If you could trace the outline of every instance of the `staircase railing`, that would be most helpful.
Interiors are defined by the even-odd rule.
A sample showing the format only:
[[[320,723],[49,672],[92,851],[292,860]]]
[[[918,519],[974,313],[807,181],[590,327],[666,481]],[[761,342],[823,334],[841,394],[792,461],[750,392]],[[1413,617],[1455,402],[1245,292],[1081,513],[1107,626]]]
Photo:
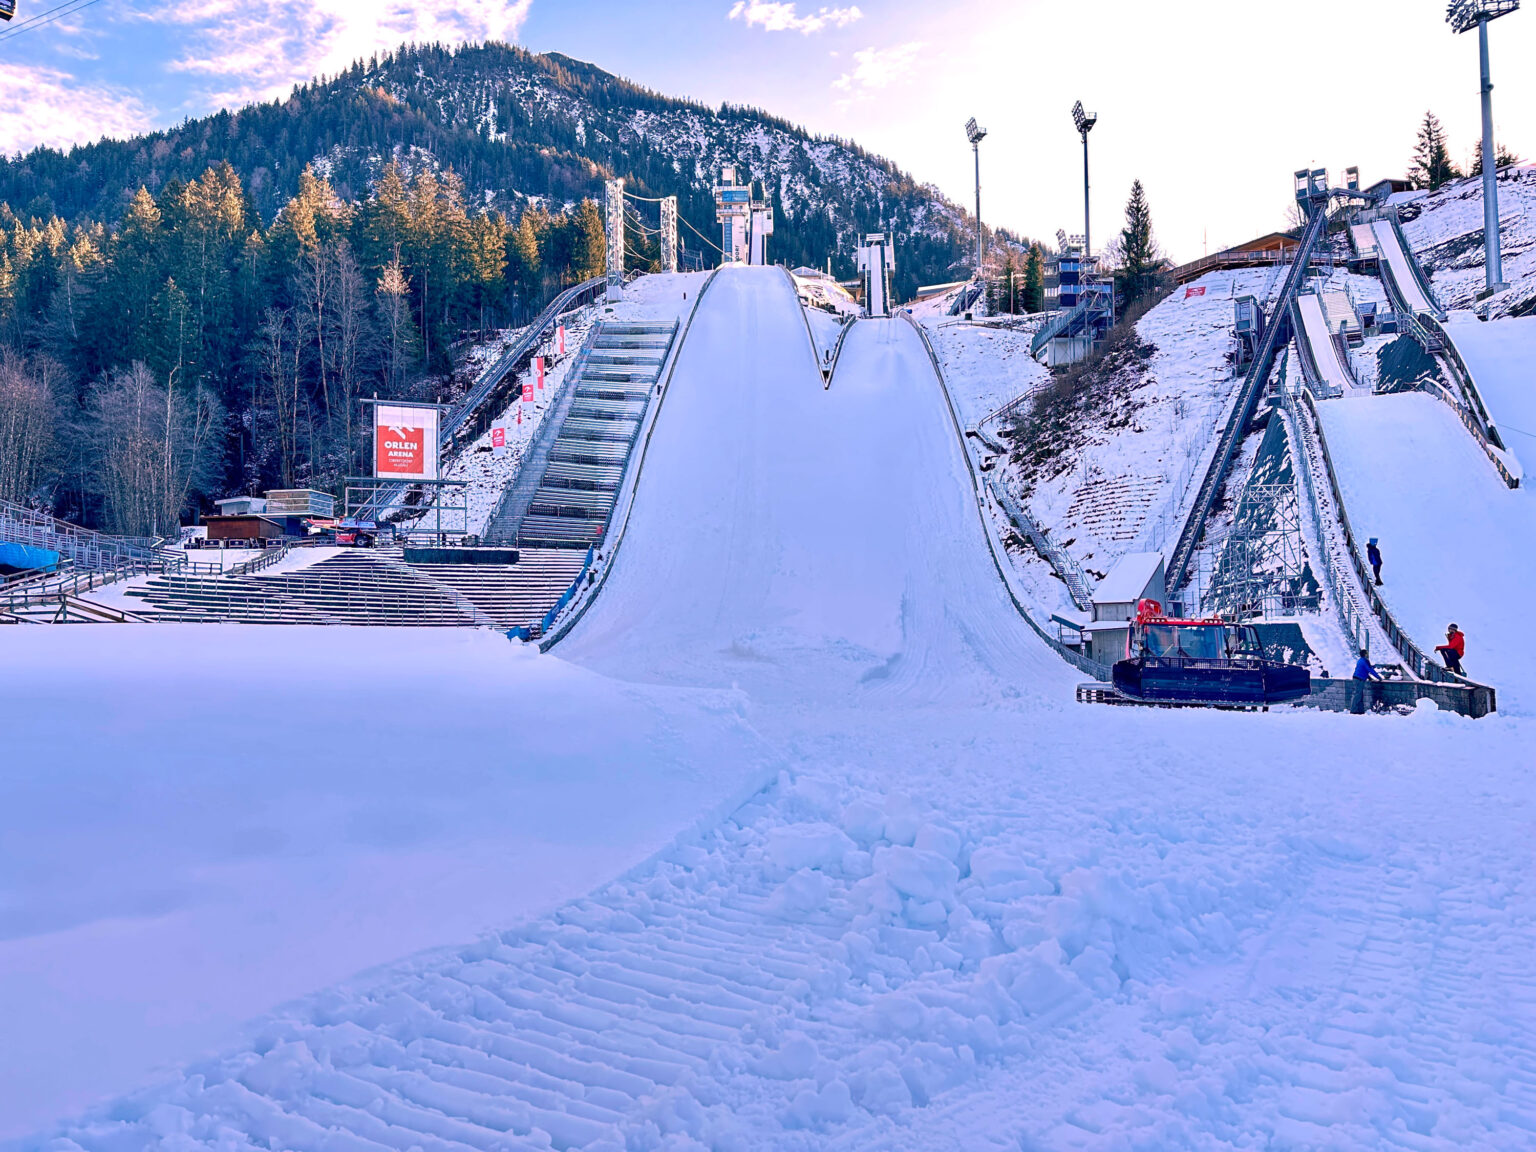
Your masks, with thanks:
[[[446,454],[460,442],[484,432],[485,409],[509,374],[521,370],[531,359],[534,351],[555,329],[559,316],[594,299],[606,287],[606,278],[595,278],[562,291],[547,305],[524,331],[514,346],[483,371],[464,398],[444,418],[439,429],[439,454]],[[379,519],[398,506],[410,484],[402,483],[380,488],[354,515],[359,519]]]
[[[487,542],[516,543],[516,532],[501,531],[497,526],[505,521],[522,520],[546,469],[548,457],[574,399],[590,356],[604,329],[604,324],[600,322],[593,325],[564,378],[561,395],[547,413],[518,466],[516,474],[504,489],[482,531]]]
[[[1063,581],[1074,604],[1082,611],[1091,611],[1093,584],[1078,562],[1066,549],[1056,545],[1047,532],[1007,490],[989,475],[986,482],[988,489],[1009,518]]]
[[[1326,230],[1328,219],[1327,211],[1319,207],[1312,216],[1290,269],[1256,357],[1243,384],[1180,535],[1167,569],[1167,586],[1170,593],[1181,588],[1212,507],[1230,466],[1243,432],[1253,415],[1272,369],[1282,335],[1290,326],[1280,321],[1288,315],[1316,244]]]

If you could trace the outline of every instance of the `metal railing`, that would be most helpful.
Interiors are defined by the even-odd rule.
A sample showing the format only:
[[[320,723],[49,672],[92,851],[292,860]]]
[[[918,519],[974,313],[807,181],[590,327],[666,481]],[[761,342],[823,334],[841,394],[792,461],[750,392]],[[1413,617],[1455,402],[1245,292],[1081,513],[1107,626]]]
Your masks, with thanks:
[[[72,560],[76,566],[100,570],[128,567],[149,563],[174,564],[184,561],[184,554],[162,547],[162,540],[151,538],[114,536],[81,527],[11,501],[0,499],[0,541],[20,544],[55,552]]]
[[[1086,573],[1068,551],[1051,540],[1047,531],[993,477],[988,476],[986,486],[1005,513],[1064,583],[1074,604],[1082,611],[1091,611],[1093,585]]]
[[[1313,215],[1288,273],[1271,321],[1268,325],[1260,348],[1222,433],[1213,457],[1182,529],[1167,570],[1167,586],[1171,593],[1181,588],[1212,507],[1236,452],[1237,447],[1269,378],[1282,334],[1289,326],[1281,320],[1287,317],[1315,246],[1327,228],[1328,214],[1320,208]]]
[[[1352,652],[1369,651],[1371,631],[1368,619],[1355,599],[1352,579],[1339,565],[1334,549],[1330,545],[1332,535],[1327,530],[1314,469],[1314,461],[1321,462],[1322,458],[1310,425],[1297,403],[1295,394],[1282,376],[1280,394],[1282,411],[1292,434],[1292,458],[1300,503],[1306,510],[1316,543],[1316,554],[1313,558],[1335,610],[1342,633],[1350,643]]]
[[[509,374],[514,374],[531,361],[534,351],[554,330],[561,315],[595,299],[606,287],[606,278],[595,278],[562,291],[547,305],[524,331],[514,346],[483,371],[464,398],[444,418],[439,429],[439,454],[445,457],[462,440],[470,439],[484,431],[486,409]],[[355,518],[378,520],[401,507],[401,501],[412,485],[405,482],[384,487],[363,506],[355,510]]]

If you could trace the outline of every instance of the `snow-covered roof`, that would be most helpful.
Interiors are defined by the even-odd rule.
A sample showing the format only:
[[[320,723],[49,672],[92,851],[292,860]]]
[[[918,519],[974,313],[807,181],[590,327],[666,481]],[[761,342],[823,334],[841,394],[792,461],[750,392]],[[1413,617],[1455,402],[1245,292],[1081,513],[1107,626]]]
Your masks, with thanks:
[[[1150,583],[1156,578],[1163,565],[1163,557],[1159,552],[1128,553],[1120,558],[1097,588],[1092,598],[1094,603],[1129,603],[1140,599]]]

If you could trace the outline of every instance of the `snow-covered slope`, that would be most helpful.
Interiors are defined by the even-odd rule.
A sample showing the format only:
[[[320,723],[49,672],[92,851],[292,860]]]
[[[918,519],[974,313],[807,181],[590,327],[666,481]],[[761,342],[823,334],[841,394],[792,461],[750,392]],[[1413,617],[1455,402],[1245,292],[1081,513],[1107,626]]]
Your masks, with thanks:
[[[1242,380],[1232,364],[1234,298],[1261,292],[1270,273],[1265,269],[1212,272],[1156,304],[1136,324],[1135,335],[1064,410],[1072,411],[1071,428],[1042,438],[1022,462],[1016,460],[1005,475],[1008,483],[1027,501],[1032,513],[1089,573],[1102,577],[1125,552],[1169,549]],[[1052,602],[1040,604],[1045,611],[1070,608],[1070,602],[1058,581],[1042,584]]]
[[[1524,609],[1536,564],[1536,502],[1527,488],[1509,490],[1452,410],[1440,400],[1418,393],[1325,402],[1318,407],[1353,527],[1360,538],[1379,537],[1385,562],[1383,596],[1412,638],[1427,651],[1443,642],[1447,623],[1455,621],[1468,636],[1466,667],[1470,676],[1498,687],[1500,711],[1528,714],[1536,705],[1536,682],[1531,657],[1536,634]]]
[[[1412,195],[1400,208],[1404,234],[1429,273],[1441,305],[1449,309],[1474,308],[1485,317],[1526,314],[1536,306],[1536,165],[1517,165],[1500,170],[1498,182],[1503,270],[1509,289],[1479,304],[1476,299],[1485,289],[1483,200],[1481,178],[1454,181],[1435,191]]]
[[[1525,1148],[1536,1111],[1528,1058],[1536,1028],[1528,721],[1503,717],[1475,723],[1425,709],[1410,718],[1091,709],[1070,704],[1071,674],[1024,628],[993,567],[959,442],[918,336],[905,322],[861,322],[849,336],[834,386],[823,390],[789,284],[771,269],[723,272],[703,302],[659,415],[632,517],[605,589],[571,638],[529,670],[591,688],[597,718],[617,676],[659,708],[712,702],[727,733],[749,724],[782,758],[779,779],[704,835],[542,917],[327,989],[281,1010],[219,1058],[65,1127],[57,1150],[507,1149],[973,1152],[978,1149]],[[622,803],[653,776],[650,725],[593,766],[580,716],[543,734],[528,768],[570,807],[545,828],[582,827],[586,802]],[[483,763],[451,712],[419,714],[460,766]],[[728,777],[741,752],[700,746],[695,771]],[[537,711],[513,714],[508,743]]]

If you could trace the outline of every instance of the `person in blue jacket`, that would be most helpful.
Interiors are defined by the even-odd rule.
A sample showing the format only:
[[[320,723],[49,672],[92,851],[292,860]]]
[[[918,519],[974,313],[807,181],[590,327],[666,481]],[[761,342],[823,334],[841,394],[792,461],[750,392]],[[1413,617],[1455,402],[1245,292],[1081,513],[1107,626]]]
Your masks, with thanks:
[[[1368,540],[1367,553],[1367,558],[1373,570],[1375,586],[1380,586],[1384,583],[1381,578],[1382,557],[1378,545],[1378,541],[1375,537]]]
[[[1359,657],[1353,673],[1350,696],[1350,711],[1354,714],[1363,714],[1367,706],[1367,702],[1374,703],[1375,692],[1369,688],[1370,681],[1380,681],[1384,679],[1370,662],[1367,649],[1361,649]]]

